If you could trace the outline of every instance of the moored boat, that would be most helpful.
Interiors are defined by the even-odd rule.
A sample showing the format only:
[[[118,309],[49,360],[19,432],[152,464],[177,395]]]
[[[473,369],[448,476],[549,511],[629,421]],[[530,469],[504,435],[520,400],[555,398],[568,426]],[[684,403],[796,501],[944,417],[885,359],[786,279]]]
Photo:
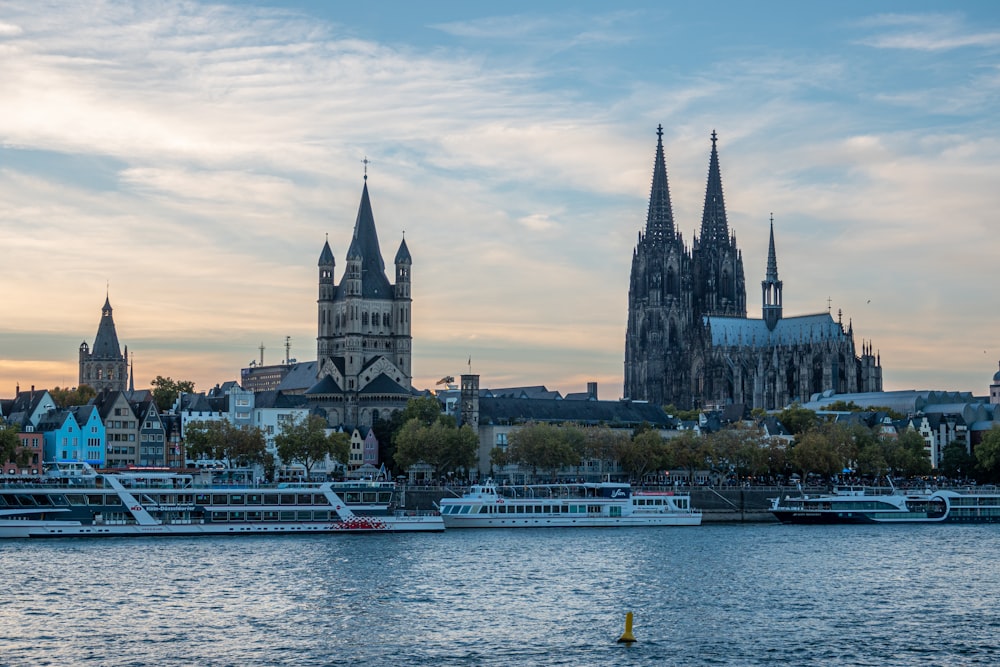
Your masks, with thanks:
[[[634,491],[629,484],[610,482],[501,486],[489,481],[483,484],[472,485],[468,492],[457,498],[445,498],[440,501],[441,514],[447,528],[588,527],[651,526],[700,526],[702,516],[700,511],[691,508],[689,495],[670,492]]]
[[[950,489],[913,491],[899,490],[892,487],[880,488],[849,486],[836,488],[830,494],[789,496],[772,499],[771,513],[782,523],[803,524],[846,524],[869,523],[903,524],[910,523],[987,523],[1000,522],[1000,491],[979,489],[954,490]]]
[[[391,482],[361,480],[357,481],[263,485],[233,483],[203,485],[190,473],[143,471],[98,473],[85,465],[72,468],[56,466],[39,479],[0,483],[0,538],[70,537],[175,535],[180,536],[208,535],[444,531],[444,525],[439,513],[394,510],[395,485]]]

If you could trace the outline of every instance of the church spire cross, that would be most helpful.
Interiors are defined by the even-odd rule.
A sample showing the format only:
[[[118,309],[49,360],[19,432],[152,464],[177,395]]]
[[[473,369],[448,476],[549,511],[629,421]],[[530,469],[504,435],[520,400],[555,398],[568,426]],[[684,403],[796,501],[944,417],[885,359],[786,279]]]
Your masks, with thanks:
[[[367,170],[369,163],[370,165],[370,160],[369,160],[366,155],[361,162],[363,163],[364,167],[364,181],[367,181]]]

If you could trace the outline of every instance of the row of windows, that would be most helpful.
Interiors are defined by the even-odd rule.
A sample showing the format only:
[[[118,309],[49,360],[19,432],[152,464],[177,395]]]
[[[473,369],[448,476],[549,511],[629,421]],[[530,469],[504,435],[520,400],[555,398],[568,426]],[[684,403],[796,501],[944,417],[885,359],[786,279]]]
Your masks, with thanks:
[[[334,511],[310,511],[300,510],[298,511],[248,511],[244,512],[238,511],[229,512],[219,511],[214,511],[210,513],[211,522],[284,522],[335,521],[340,519],[339,515]]]
[[[573,505],[575,504],[550,506],[540,505],[529,505],[511,506],[504,504],[494,505],[447,505],[442,508],[442,514],[512,514],[522,515],[543,514],[547,515],[568,514],[601,514],[601,505]]]

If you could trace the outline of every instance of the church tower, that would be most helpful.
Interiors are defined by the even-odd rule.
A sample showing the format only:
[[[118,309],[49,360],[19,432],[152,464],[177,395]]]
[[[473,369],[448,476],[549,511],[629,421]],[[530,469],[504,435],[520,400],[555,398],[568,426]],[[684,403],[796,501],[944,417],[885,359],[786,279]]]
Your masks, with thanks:
[[[403,407],[410,396],[412,375],[411,352],[411,276],[412,258],[404,239],[395,257],[396,285],[391,284],[386,275],[370,200],[366,174],[353,234],[346,256],[346,267],[338,286],[335,279],[335,259],[328,240],[323,246],[318,263],[317,383],[305,393],[317,406],[326,410],[330,425],[370,426],[375,420]]]
[[[113,318],[113,311],[108,296],[102,308],[102,314],[92,351],[84,341],[79,348],[79,385],[88,385],[99,393],[105,389],[112,391],[125,391],[127,387],[128,375],[127,346],[125,354],[122,354]]]
[[[658,405],[672,404],[686,408],[692,401],[690,357],[694,343],[693,297],[691,275],[691,258],[674,223],[662,140],[663,130],[659,125],[650,198],[645,231],[640,233],[633,254],[629,292],[629,301],[625,356],[624,397],[638,400],[646,400]]]
[[[778,279],[778,275],[774,237],[773,218],[772,214],[770,225],[770,233],[769,248],[765,281],[762,281],[762,315],[769,331],[773,331],[782,316],[782,281]]]
[[[746,318],[746,292],[742,256],[737,247],[735,235],[729,231],[724,201],[721,173],[717,148],[717,133],[713,130],[711,137],[712,145],[700,236],[694,241],[693,250],[695,305],[699,315]]]

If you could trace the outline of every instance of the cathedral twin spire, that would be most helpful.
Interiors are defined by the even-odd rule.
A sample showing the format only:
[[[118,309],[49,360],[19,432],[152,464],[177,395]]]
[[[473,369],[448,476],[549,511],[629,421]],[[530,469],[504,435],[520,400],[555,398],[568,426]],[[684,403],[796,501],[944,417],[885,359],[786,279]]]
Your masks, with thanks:
[[[654,164],[653,176],[646,227],[646,237],[647,241],[655,244],[673,240],[676,234],[672,212],[662,139],[663,131],[661,124],[657,129],[658,140]]]

